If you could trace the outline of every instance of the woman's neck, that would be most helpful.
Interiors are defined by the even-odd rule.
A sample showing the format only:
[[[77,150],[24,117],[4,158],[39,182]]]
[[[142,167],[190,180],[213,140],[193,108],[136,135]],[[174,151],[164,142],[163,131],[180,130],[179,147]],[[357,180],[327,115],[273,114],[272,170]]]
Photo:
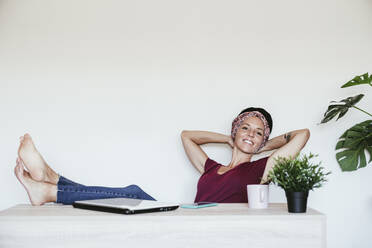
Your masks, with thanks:
[[[231,161],[228,167],[233,168],[238,165],[245,162],[250,162],[253,155],[254,154],[249,154],[245,153],[240,150],[235,146],[234,148],[233,148]]]

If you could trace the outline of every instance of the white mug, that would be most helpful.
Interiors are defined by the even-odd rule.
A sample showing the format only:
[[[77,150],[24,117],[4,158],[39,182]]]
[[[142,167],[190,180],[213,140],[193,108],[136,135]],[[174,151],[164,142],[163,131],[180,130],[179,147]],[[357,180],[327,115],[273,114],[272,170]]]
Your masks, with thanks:
[[[247,185],[248,205],[249,208],[253,208],[258,209],[266,208],[268,207],[269,189],[269,185],[261,184],[253,184],[251,185]]]

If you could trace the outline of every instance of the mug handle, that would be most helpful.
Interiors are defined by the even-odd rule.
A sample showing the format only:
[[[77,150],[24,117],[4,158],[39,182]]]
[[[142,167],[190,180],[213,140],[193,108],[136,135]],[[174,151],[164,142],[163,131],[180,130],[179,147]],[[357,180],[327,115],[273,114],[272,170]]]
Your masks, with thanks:
[[[263,203],[264,201],[265,196],[264,191],[261,187],[259,191],[260,191],[260,202]]]

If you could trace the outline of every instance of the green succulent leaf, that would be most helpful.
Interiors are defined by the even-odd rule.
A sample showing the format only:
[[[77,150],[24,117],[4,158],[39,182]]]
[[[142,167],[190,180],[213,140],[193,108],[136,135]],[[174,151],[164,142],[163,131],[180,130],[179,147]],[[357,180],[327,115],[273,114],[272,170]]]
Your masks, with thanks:
[[[364,74],[359,76],[354,77],[354,78],[343,85],[342,84],[341,88],[344,88],[352,86],[364,84],[368,84],[372,86],[372,74],[370,75],[367,73]]]
[[[346,114],[348,110],[361,100],[364,96],[364,94],[360,94],[353,97],[349,97],[338,102],[334,101],[331,101],[331,103],[338,103],[330,105],[325,113],[321,123],[325,123],[329,121],[338,115],[338,117],[336,121],[342,117]]]
[[[372,120],[368,120],[355,125],[343,133],[336,145],[336,158],[343,172],[344,171],[353,171],[366,166],[367,164],[365,152],[369,153],[369,158],[368,164],[372,162]]]

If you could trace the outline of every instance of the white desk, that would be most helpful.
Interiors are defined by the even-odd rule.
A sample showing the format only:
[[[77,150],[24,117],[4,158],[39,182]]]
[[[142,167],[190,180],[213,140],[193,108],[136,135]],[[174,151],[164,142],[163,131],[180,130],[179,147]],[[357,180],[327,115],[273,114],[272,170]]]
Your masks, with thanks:
[[[269,208],[264,210],[249,209],[247,204],[238,204],[219,204],[219,206],[199,209],[186,209],[180,208],[174,211],[133,215],[124,215],[76,209],[69,205],[49,204],[42,206],[18,205],[0,212],[0,247],[102,247],[183,247],[212,247],[260,247],[264,248],[275,247],[297,247],[306,248],[326,247],[326,216],[318,211],[308,208],[305,214],[292,214],[288,213],[286,204],[278,203],[270,204]]]

